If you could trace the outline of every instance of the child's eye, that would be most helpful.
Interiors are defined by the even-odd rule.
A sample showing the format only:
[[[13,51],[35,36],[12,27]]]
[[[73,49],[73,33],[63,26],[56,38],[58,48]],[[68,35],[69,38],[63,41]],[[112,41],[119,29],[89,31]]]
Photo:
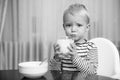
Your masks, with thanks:
[[[64,26],[69,27],[73,26],[71,25],[73,24],[67,24]]]
[[[81,27],[83,25],[81,24],[77,24],[78,27]]]

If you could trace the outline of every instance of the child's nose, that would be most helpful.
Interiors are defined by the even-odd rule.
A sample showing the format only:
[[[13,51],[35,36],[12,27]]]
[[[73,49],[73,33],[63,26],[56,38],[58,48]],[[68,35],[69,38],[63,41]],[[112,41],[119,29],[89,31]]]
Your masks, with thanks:
[[[76,32],[77,31],[77,27],[76,26],[72,26],[71,31],[72,32]]]

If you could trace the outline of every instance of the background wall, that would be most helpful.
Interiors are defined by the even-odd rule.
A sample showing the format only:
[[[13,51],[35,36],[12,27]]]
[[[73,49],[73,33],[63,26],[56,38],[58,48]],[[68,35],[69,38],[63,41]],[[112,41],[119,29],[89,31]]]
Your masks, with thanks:
[[[90,39],[96,37],[104,37],[110,39],[118,48],[119,50],[120,44],[120,35],[119,37],[120,31],[120,4],[120,0],[0,0],[0,24],[5,23],[4,26],[3,30],[1,26],[0,27],[1,32],[3,31],[1,41],[0,44],[0,69],[18,69],[17,65],[19,62],[35,60],[41,60],[47,57],[49,57],[53,55],[53,51],[52,46],[55,41],[59,38],[63,36],[65,36],[62,26],[62,19],[64,10],[71,4],[76,3],[81,3],[85,4],[88,9],[89,12],[91,17],[91,28],[88,35],[88,39]],[[5,7],[5,2],[7,2],[7,7],[6,12],[5,21],[4,23],[3,18]]]

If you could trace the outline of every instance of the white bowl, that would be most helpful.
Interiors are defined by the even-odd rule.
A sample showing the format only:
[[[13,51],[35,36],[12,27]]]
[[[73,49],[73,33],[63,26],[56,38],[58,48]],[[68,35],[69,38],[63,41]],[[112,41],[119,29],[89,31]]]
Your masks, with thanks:
[[[48,70],[48,62],[43,62],[40,66],[41,61],[32,61],[30,62],[22,62],[18,64],[19,68],[19,72],[25,76],[25,77],[30,78],[39,78],[45,74]]]

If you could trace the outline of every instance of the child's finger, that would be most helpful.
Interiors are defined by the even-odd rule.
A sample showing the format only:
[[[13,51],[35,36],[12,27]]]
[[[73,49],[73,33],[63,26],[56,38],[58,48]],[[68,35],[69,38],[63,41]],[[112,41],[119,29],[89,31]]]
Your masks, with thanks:
[[[59,54],[59,57],[62,58],[64,57],[64,54]]]
[[[76,52],[70,52],[67,54],[71,57],[77,54]]]
[[[69,52],[68,55],[72,56],[73,54],[73,52]]]
[[[54,44],[54,48],[56,48],[60,46],[58,44]]]
[[[55,53],[56,51],[60,51],[60,49],[59,45],[55,45],[54,48]]]
[[[60,48],[61,47],[57,46],[53,49],[57,50],[60,49]]]
[[[73,48],[71,47],[67,47],[70,52],[73,52]]]
[[[76,48],[69,47],[68,48],[70,52],[67,54],[72,55],[73,55],[77,53],[75,49]]]
[[[73,44],[69,44],[71,45],[67,47],[70,52],[73,52],[75,49],[75,45]]]
[[[60,61],[61,59],[59,56],[59,54],[55,54],[54,59],[56,59],[56,61]]]
[[[70,45],[72,49],[76,49],[76,48],[75,44],[70,44]]]
[[[56,51],[55,54],[61,54],[61,52],[60,51]]]

